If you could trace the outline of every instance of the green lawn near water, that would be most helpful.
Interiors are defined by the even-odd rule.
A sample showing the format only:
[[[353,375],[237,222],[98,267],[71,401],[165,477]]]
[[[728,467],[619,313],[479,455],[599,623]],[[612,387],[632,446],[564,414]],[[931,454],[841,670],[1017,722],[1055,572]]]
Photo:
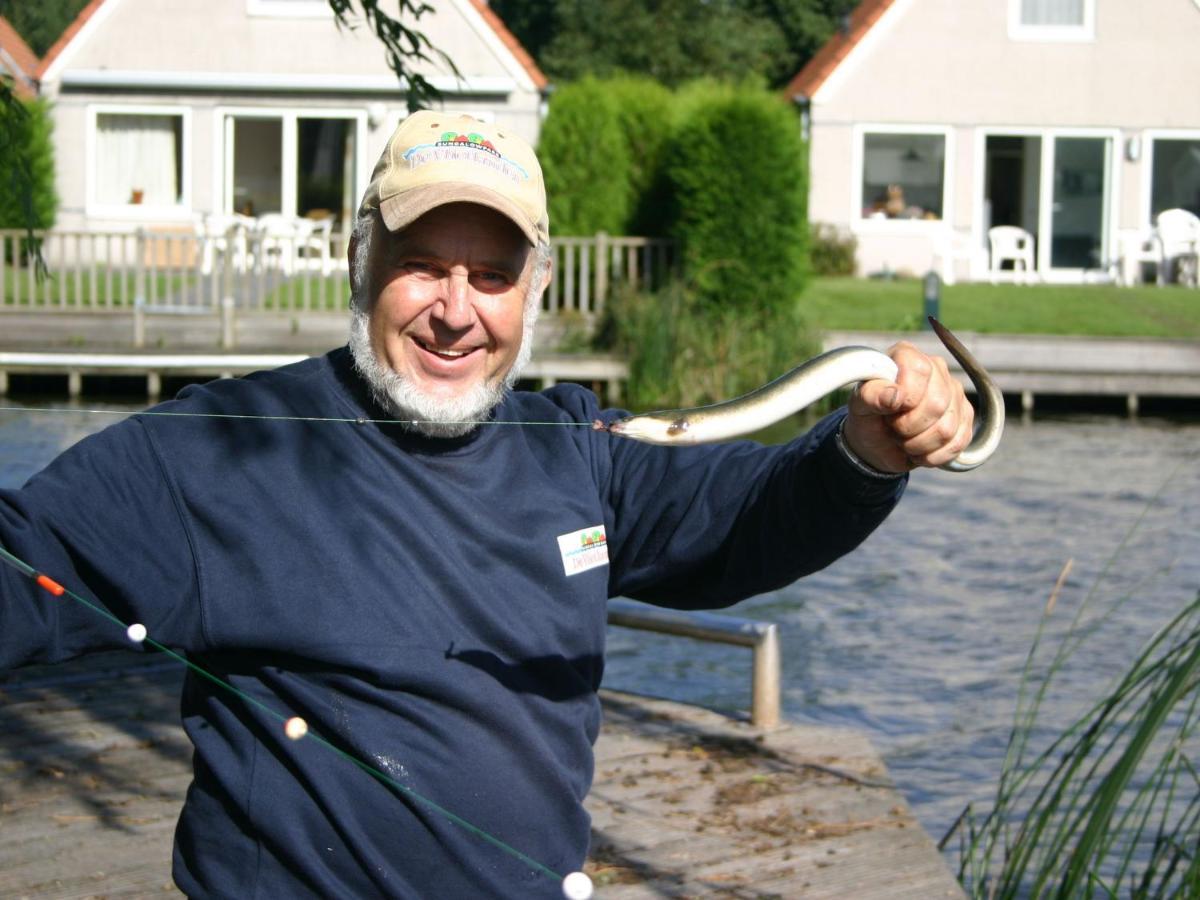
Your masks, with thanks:
[[[1200,339],[1200,290],[1176,286],[1052,285],[1040,284],[1030,285],[967,283],[942,286],[938,317],[951,328],[963,332],[1100,336],[1137,336]],[[922,327],[924,312],[923,287],[921,280],[880,280],[824,277],[812,279],[798,303],[814,330],[916,331]]]

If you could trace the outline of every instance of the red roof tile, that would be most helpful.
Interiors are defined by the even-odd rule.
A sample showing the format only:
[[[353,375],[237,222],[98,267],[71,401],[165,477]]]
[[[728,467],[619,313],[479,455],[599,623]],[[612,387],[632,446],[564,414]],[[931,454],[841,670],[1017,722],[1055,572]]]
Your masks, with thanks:
[[[547,78],[530,55],[506,26],[497,14],[490,8],[485,0],[469,0],[472,4],[529,75],[536,87],[540,90],[544,89],[549,83]]]
[[[41,79],[52,63],[90,18],[107,0],[91,0],[80,12],[54,43],[43,58],[36,76]]]
[[[2,65],[6,69],[15,67],[16,71],[9,72],[14,76],[14,92],[21,97],[32,97],[35,92],[34,82],[36,77],[39,62],[37,57],[21,36],[6,18],[0,15],[0,51],[8,58]]]
[[[801,96],[811,98],[896,0],[863,0],[850,15],[849,27],[834,34],[809,61],[787,86],[786,91],[789,97]]]

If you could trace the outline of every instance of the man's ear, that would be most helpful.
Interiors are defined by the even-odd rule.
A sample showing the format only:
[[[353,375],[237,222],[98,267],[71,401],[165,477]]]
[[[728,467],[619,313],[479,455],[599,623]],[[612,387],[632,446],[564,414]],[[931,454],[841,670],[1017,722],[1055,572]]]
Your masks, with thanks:
[[[547,260],[541,284],[537,287],[539,295],[545,292],[551,283],[554,272],[554,267],[553,252]]]
[[[359,238],[357,233],[352,233],[349,243],[347,252],[347,256],[349,280],[352,293],[357,293],[358,287],[358,280],[360,276],[356,269],[357,249]]]

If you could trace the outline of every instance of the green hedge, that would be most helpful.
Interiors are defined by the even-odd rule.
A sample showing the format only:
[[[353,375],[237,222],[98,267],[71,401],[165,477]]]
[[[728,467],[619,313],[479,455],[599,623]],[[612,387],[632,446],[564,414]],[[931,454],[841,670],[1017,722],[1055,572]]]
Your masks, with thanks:
[[[675,131],[669,153],[668,171],[678,214],[672,231],[683,249],[685,273],[703,301],[720,308],[752,312],[793,306],[803,289],[808,271],[807,174],[805,150],[794,108],[766,90],[748,87],[716,87],[705,102],[692,101]]]
[[[615,235],[623,233],[629,218],[631,165],[620,121],[620,109],[614,96],[605,83],[592,79],[585,79],[555,91],[541,131],[538,150],[546,184],[551,233],[562,236],[591,235],[601,230]]]
[[[630,235],[658,237],[666,234],[672,215],[671,193],[664,169],[665,154],[674,129],[674,99],[670,90],[650,78],[630,76],[610,79],[604,83],[609,94],[617,104],[618,120],[628,159],[628,177],[627,217],[621,232]]]
[[[50,228],[54,224],[58,203],[54,182],[54,166],[49,107],[43,99],[27,102],[12,99],[0,103],[0,228]]]

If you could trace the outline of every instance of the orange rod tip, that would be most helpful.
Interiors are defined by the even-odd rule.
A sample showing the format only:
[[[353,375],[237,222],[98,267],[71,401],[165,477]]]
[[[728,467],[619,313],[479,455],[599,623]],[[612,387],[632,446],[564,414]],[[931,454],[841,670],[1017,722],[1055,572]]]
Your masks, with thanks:
[[[52,579],[47,575],[39,573],[35,579],[37,584],[48,592],[55,596],[62,596],[65,592],[65,588]]]

